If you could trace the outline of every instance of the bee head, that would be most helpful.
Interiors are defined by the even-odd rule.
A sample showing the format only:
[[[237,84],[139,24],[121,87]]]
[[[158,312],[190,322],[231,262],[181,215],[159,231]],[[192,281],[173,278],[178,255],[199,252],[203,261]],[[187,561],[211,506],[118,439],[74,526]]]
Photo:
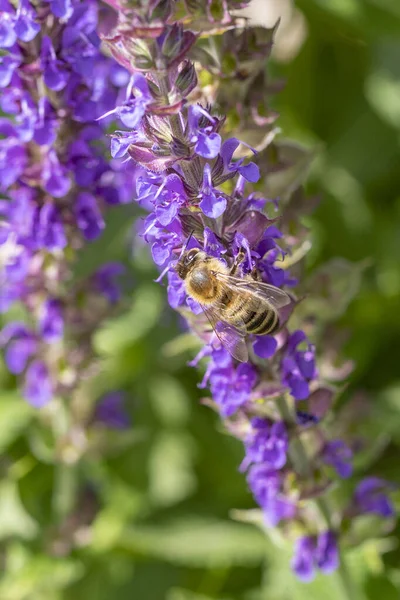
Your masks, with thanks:
[[[200,251],[199,249],[193,248],[185,251],[179,259],[176,265],[176,269],[177,273],[181,279],[185,279],[188,274],[194,267],[202,257],[204,258],[205,253]]]

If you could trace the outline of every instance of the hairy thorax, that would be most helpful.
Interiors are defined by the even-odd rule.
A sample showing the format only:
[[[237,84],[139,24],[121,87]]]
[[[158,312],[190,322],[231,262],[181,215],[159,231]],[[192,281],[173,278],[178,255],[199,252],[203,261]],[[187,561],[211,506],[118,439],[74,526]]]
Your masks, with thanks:
[[[206,264],[195,267],[185,280],[187,293],[194,299],[200,303],[205,304],[211,304],[217,301],[220,293],[220,286],[213,272],[217,271],[221,272],[227,270],[221,262],[215,259],[207,262]]]

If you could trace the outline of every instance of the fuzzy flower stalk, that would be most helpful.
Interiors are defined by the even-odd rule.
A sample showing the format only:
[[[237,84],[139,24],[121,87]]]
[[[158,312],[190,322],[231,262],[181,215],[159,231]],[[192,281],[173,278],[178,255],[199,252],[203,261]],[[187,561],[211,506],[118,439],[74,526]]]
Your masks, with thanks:
[[[6,322],[0,333],[0,342],[9,371],[19,379],[24,397],[33,407],[42,408],[55,398],[73,401],[78,386],[96,372],[91,341],[92,334],[120,297],[118,279],[124,268],[118,263],[105,263],[86,279],[77,278],[74,270],[85,247],[101,235],[105,227],[105,214],[110,206],[130,201],[132,187],[132,165],[123,166],[110,160],[104,131],[109,122],[98,121],[124,94],[130,78],[126,70],[101,52],[98,31],[101,22],[110,11],[93,0],[82,2],[73,0],[40,2],[2,0],[0,8],[0,106],[3,115],[0,122],[0,313],[7,313]]]
[[[150,245],[153,258],[160,271],[160,281],[167,277],[169,305],[185,317],[188,325],[205,343],[192,365],[206,358],[206,368],[201,387],[210,389],[212,398],[205,401],[218,411],[228,430],[243,442],[245,456],[241,466],[266,527],[275,527],[294,543],[292,569],[303,582],[311,581],[318,571],[328,575],[339,568],[343,575],[340,547],[351,544],[351,528],[356,518],[370,512],[387,519],[394,515],[385,482],[369,477],[355,485],[353,496],[341,503],[334,501],[330,490],[352,475],[353,452],[351,442],[335,436],[335,430],[329,427],[329,412],[346,372],[346,365],[338,366],[333,346],[325,357],[323,339],[325,325],[317,320],[318,311],[308,313],[303,260],[310,246],[307,230],[299,218],[313,209],[313,201],[305,199],[300,186],[300,149],[279,141],[275,113],[267,108],[266,97],[275,89],[266,76],[265,61],[270,52],[274,30],[251,26],[231,12],[248,3],[228,0],[175,3],[170,0],[125,2],[109,0],[116,12],[116,25],[102,37],[113,57],[133,75],[127,99],[112,110],[122,126],[111,138],[112,157],[132,160],[140,171],[136,181],[136,200],[149,213],[139,225],[139,235]],[[240,358],[216,323],[213,330],[200,304],[186,290],[184,268],[176,268],[183,251],[190,261],[199,251],[206,262],[215,261],[244,281],[251,273],[256,279],[285,291],[289,300],[279,313],[279,328],[270,335],[245,335],[245,349]]]

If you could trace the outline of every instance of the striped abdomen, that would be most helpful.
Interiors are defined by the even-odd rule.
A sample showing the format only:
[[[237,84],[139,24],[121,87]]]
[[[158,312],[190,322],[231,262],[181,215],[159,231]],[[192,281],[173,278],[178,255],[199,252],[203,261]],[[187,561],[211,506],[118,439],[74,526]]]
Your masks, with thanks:
[[[279,316],[277,310],[265,301],[248,294],[243,293],[238,295],[228,296],[222,299],[225,307],[224,313],[227,322],[233,325],[239,321],[245,324],[248,334],[263,335],[274,333],[279,328]]]

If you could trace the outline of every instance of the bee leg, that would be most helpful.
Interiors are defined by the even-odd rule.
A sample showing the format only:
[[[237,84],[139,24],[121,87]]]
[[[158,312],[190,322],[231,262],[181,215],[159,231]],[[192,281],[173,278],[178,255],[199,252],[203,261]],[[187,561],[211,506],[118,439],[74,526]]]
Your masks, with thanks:
[[[239,252],[235,259],[235,260],[228,274],[232,276],[236,275],[239,266],[243,261],[246,255],[245,249],[243,247],[239,249]]]

